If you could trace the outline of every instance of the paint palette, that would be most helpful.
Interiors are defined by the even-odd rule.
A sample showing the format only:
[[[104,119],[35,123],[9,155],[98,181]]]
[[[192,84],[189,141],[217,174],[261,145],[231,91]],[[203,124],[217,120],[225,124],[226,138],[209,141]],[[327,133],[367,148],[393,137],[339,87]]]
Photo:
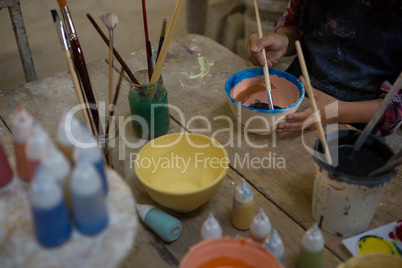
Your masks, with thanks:
[[[399,220],[380,227],[349,238],[342,241],[346,248],[350,251],[353,256],[356,256],[368,253],[387,253],[393,255],[397,255],[402,256],[402,243],[397,238],[397,233],[399,233],[402,225],[402,220]]]

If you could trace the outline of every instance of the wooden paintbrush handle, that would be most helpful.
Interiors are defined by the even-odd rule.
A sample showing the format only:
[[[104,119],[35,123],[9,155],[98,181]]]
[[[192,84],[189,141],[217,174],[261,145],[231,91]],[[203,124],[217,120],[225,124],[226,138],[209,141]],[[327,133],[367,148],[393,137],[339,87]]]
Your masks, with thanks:
[[[88,113],[89,113],[89,110],[85,103],[80,87],[80,84],[77,75],[75,71],[71,60],[69,51],[67,50],[63,50],[65,58],[71,77],[72,81],[78,101],[81,107],[81,111],[85,122],[86,122],[88,128],[91,132],[92,135],[94,133],[93,126],[90,121]]]
[[[313,113],[315,118],[315,122],[318,133],[318,135],[324,150],[325,156],[327,163],[331,165],[332,164],[332,160],[328,146],[327,142],[326,141],[324,132],[321,121],[321,118],[318,111],[310,81],[308,72],[304,58],[301,46],[299,41],[296,41],[295,43],[298,56],[303,75],[304,78],[307,86],[306,90],[309,96],[310,103],[313,110]]]

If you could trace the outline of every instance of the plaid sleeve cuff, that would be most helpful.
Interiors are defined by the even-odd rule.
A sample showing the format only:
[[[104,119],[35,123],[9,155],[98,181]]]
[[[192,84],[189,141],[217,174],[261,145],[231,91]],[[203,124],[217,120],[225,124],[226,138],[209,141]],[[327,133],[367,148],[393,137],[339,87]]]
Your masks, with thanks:
[[[385,118],[383,123],[379,125],[380,127],[379,131],[378,131],[377,135],[385,136],[390,135],[396,131],[400,126],[402,122],[401,118],[402,112],[402,89],[399,89],[385,111]],[[379,98],[384,99],[384,98],[391,88],[391,84],[386,80],[382,85],[380,91]]]

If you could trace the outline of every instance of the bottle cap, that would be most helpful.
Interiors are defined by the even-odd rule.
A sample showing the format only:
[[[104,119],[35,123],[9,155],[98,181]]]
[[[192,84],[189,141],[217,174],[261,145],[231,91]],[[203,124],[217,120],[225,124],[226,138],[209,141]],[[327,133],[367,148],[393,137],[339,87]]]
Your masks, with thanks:
[[[78,162],[74,167],[71,177],[70,188],[71,192],[77,195],[82,196],[87,196],[96,194],[99,190],[100,192],[102,188],[101,180],[98,173],[95,169],[90,163],[86,162]]]
[[[62,153],[53,145],[52,144],[49,148],[48,152],[45,157],[43,163],[43,168],[50,174],[51,174],[56,181],[60,186],[64,185],[65,181],[69,174],[71,169],[70,165],[68,161]]]
[[[271,251],[279,260],[283,262],[284,250],[284,246],[282,240],[279,235],[276,229],[274,228],[272,232],[271,236],[264,241],[264,247]]]
[[[49,148],[51,142],[49,137],[45,131],[42,128],[36,121],[34,121],[32,127],[32,135],[28,138],[27,143],[26,152],[28,159],[36,161],[39,161],[43,159]]]
[[[80,134],[80,125],[77,119],[74,118],[73,115],[66,110],[63,114],[63,115],[58,125],[57,138],[58,143],[64,146],[69,147],[73,146],[74,139],[77,140]]]
[[[31,186],[31,203],[35,208],[46,209],[51,209],[58,205],[62,197],[62,193],[61,189],[55,182],[51,174],[45,171],[42,165],[39,165],[36,169],[34,177]]]
[[[316,253],[321,251],[324,247],[324,240],[322,234],[319,229],[317,225],[318,224],[314,224],[304,235],[302,239],[302,244],[306,250],[307,250],[312,253]]]
[[[201,231],[201,236],[203,239],[210,238],[218,238],[222,236],[222,230],[218,222],[215,218],[212,212],[211,212],[208,217],[206,221],[203,224]]]
[[[271,224],[267,216],[261,207],[259,213],[255,216],[252,223],[250,227],[250,235],[251,237],[259,242],[263,242],[270,234],[272,229]]]
[[[30,135],[33,121],[32,117],[23,107],[21,103],[17,103],[17,110],[13,120],[12,127],[12,131],[13,139],[17,142],[21,143],[25,143]]]
[[[250,187],[248,185],[245,181],[244,177],[241,182],[236,188],[235,197],[234,196],[235,201],[239,204],[246,204],[250,203],[253,199],[253,194]]]
[[[80,130],[79,141],[76,146],[73,153],[74,162],[79,162],[83,161],[93,163],[97,161],[102,158],[102,152],[98,145],[98,144],[95,138],[88,130],[85,124],[81,124],[80,126]]]

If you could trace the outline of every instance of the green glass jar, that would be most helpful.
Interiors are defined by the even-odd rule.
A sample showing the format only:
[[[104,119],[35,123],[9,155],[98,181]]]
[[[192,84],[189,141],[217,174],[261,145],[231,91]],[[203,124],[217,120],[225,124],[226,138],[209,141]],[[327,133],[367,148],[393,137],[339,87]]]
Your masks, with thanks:
[[[152,139],[167,133],[170,122],[168,104],[168,95],[163,83],[162,75],[160,78],[155,84],[149,85],[148,70],[141,70],[134,74],[140,85],[131,84],[128,97],[132,118],[132,126],[139,136],[143,138]]]

